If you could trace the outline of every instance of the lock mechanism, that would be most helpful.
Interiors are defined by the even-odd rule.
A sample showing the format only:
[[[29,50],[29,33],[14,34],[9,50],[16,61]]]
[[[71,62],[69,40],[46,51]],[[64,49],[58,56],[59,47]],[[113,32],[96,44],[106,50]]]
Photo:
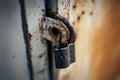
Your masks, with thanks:
[[[57,14],[58,15],[54,15],[53,18],[45,17],[42,21],[42,28],[43,38],[44,38],[52,42],[54,47],[54,51],[55,63],[57,69],[65,68],[69,66],[71,63],[75,62],[75,50],[74,43],[76,39],[76,35],[73,27],[69,22],[68,20],[61,16]]]

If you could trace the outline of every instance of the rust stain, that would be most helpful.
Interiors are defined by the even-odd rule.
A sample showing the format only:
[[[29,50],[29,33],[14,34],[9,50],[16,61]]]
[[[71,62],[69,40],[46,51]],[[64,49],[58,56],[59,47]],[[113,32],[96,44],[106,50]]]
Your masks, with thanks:
[[[81,11],[83,12],[80,14],[84,15],[85,13],[85,11]]]
[[[80,16],[78,16],[77,18],[78,22],[80,20]]]
[[[29,33],[29,40],[31,40],[31,37],[34,37],[30,34],[32,33]]]
[[[100,58],[100,60],[96,68],[95,74],[96,73],[95,79],[98,80],[115,80],[115,77],[120,74],[120,62],[119,64],[120,58],[120,36],[119,38],[120,30],[120,22],[119,24],[120,18],[120,3],[115,1],[116,0],[110,0],[108,1],[110,2],[106,1],[103,6],[105,8],[103,9],[104,15],[104,21],[101,25],[101,27],[98,31],[97,29],[97,33],[93,35],[93,42],[90,44],[93,44],[92,49],[92,59],[91,63],[97,63],[94,61],[92,61],[96,59],[95,57],[99,55],[101,55]],[[95,69],[94,65],[91,65],[91,69],[92,71],[94,67]],[[98,49],[99,51],[99,52],[96,56],[95,52],[96,54]],[[95,46],[95,43],[99,43],[97,44]],[[95,27],[95,24],[94,25]]]
[[[51,38],[52,39],[53,39],[59,34],[59,30],[57,28],[53,28],[52,27],[48,28],[48,30],[50,34],[49,34]]]
[[[65,27],[62,26],[64,25],[53,23],[51,27],[48,28],[48,31],[51,37],[51,39],[55,38],[57,34],[58,35],[60,32],[62,39],[61,37],[61,42],[65,43],[66,41],[67,39],[68,41],[69,35],[68,37],[69,34],[68,29],[67,31]],[[65,33],[66,35],[63,34]],[[59,26],[59,27],[58,28],[58,26]],[[64,31],[65,31],[66,32],[64,32]]]
[[[93,11],[91,11],[90,13],[91,17],[93,15]]]
[[[88,0],[74,0],[75,5],[83,7],[86,5],[87,1]]]
[[[97,2],[95,1],[97,0],[92,0],[93,3]]]
[[[40,34],[42,34],[42,30],[41,21],[38,17],[38,22],[39,30]]]
[[[43,30],[43,32],[47,34],[48,37],[49,35],[49,39],[52,41],[55,41],[56,35],[60,34],[60,39],[61,43],[65,44],[66,42],[66,40],[67,42],[70,36],[69,28],[70,29],[72,29],[73,30],[69,23],[65,23],[68,22],[69,21],[64,19],[66,18],[63,17],[54,15],[55,17],[55,19],[47,18],[46,17],[46,21],[47,25],[46,23],[46,29]],[[68,25],[63,25],[63,23],[67,24]],[[46,36],[45,34],[44,36]],[[60,21],[57,21],[58,20]],[[49,23],[49,24],[48,25],[48,23]],[[74,33],[73,32],[73,34],[74,34]],[[46,38],[47,40],[47,37]],[[66,21],[66,22],[65,22],[65,21]]]
[[[43,34],[42,31],[43,33],[41,23],[41,19],[38,18],[38,20],[39,32],[41,34],[40,37],[40,42],[43,43],[44,43],[45,40],[44,39],[42,35]]]
[[[64,75],[65,76],[61,79],[64,80],[70,80],[70,74],[68,74]]]
[[[78,2],[79,4],[79,0],[74,0],[76,5]]]
[[[73,5],[73,9],[77,8],[76,7],[76,5]]]
[[[75,25],[75,22],[73,22],[73,25]]]
[[[64,70],[60,70],[59,80],[116,80],[117,76],[119,76],[120,74],[120,33],[120,0],[91,0],[92,3],[96,3],[96,5],[92,4],[94,7],[94,9],[88,9],[92,7],[88,6],[85,6],[85,8],[86,16],[85,14],[83,18],[81,15],[80,21],[78,21],[76,20],[79,15],[81,14],[84,9],[83,6],[81,9],[80,1],[82,0],[75,0],[75,5],[77,5],[76,9],[71,13],[70,13],[74,19],[73,20],[74,26],[75,24],[75,29],[77,33],[76,50],[76,63],[70,68]],[[88,2],[86,0],[84,1]],[[85,4],[88,5],[88,4],[89,3]]]
[[[28,33],[28,42],[30,49],[30,53],[32,51],[32,47],[31,42],[32,37],[31,33]]]

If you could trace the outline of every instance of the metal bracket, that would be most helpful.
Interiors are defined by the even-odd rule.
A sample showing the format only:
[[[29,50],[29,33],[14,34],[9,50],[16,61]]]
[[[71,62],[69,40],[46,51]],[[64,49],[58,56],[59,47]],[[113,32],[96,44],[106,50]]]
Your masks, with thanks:
[[[45,17],[42,21],[42,28],[43,36],[44,38],[53,42],[55,42],[55,38],[56,38],[55,34],[58,30],[59,31],[61,35],[60,38],[61,36],[60,40],[62,44],[63,42],[63,44],[67,42],[67,41],[70,37],[70,33],[68,29],[64,23],[58,20],[53,19],[48,17]]]

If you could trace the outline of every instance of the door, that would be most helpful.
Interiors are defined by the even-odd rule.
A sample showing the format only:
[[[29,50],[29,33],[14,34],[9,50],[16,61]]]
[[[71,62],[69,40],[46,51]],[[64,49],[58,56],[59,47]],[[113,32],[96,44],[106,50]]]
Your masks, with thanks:
[[[43,0],[34,0],[36,1],[30,0],[11,0],[13,1],[7,0],[0,0],[0,41],[0,80],[49,80],[49,71],[48,67],[47,50],[47,43],[41,37],[40,29],[41,25],[41,20],[43,16],[46,13],[42,10],[45,10],[45,1]]]
[[[76,44],[76,62],[67,69],[63,70],[60,70],[59,76],[59,80],[120,80],[120,51],[119,53],[120,47],[120,36],[119,38],[120,32],[120,25],[119,21],[120,17],[120,1],[118,0],[70,0],[70,19],[73,23],[74,24],[77,36]]]

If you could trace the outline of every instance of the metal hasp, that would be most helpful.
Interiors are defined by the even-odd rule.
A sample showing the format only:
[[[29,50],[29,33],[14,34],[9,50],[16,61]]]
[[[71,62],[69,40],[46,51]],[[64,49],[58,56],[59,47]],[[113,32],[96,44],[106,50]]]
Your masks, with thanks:
[[[53,42],[55,42],[56,34],[57,33],[56,30],[60,31],[61,33],[61,37],[62,37],[60,41],[63,43],[67,43],[66,42],[69,38],[70,37],[70,33],[67,27],[65,26],[67,25],[62,24],[64,23],[58,20],[53,19],[48,17],[45,17],[42,22],[42,29],[43,27],[42,31],[43,29],[42,33],[43,31],[43,36],[44,38]]]
[[[69,22],[68,20],[61,16],[57,14],[58,15],[53,15],[53,18],[45,17],[42,21],[42,31],[43,35],[42,33],[44,39],[46,39],[52,42],[54,47],[54,54],[55,64],[57,69],[66,68],[72,63],[75,62],[75,54],[74,43],[76,39],[76,35],[73,27]]]

